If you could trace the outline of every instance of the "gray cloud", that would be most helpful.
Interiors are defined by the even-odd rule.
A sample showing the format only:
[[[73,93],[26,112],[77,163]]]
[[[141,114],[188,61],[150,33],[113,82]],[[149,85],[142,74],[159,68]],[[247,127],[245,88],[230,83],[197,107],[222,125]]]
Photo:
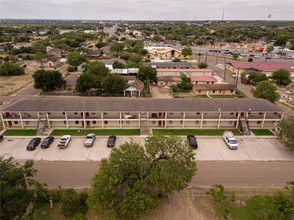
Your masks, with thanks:
[[[267,19],[267,14],[272,14],[272,19],[279,20],[294,20],[294,0],[282,0],[278,1],[274,0],[201,0],[120,0],[109,0],[105,1],[97,0],[32,0],[0,0],[0,18],[15,18],[58,19],[120,19],[141,20],[146,19],[175,20],[208,20],[221,19],[222,9],[225,8],[225,19],[232,20],[253,20],[258,19],[263,20]]]

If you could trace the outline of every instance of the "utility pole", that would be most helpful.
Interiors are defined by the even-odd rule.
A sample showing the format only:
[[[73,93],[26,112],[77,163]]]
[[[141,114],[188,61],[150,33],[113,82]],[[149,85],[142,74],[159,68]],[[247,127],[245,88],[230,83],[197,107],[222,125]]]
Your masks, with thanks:
[[[217,53],[216,62],[215,64],[219,63],[218,62],[218,51],[215,53]]]
[[[236,83],[236,87],[238,85],[239,73],[239,66],[237,70]]]
[[[225,82],[226,74],[226,54],[224,57],[224,80]]]
[[[206,51],[205,63],[207,63],[207,60],[208,52]]]

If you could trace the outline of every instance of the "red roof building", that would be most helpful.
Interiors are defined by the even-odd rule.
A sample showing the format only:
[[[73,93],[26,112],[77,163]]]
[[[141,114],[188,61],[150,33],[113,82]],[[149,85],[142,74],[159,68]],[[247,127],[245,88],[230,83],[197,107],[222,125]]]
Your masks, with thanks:
[[[217,80],[217,79],[212,76],[193,76],[195,77],[190,77],[192,84],[213,84],[218,81]]]

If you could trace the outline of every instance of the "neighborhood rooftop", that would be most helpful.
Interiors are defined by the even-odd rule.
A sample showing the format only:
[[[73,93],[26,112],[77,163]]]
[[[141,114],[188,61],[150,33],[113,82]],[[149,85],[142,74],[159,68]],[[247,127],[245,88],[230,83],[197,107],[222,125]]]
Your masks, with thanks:
[[[156,68],[192,68],[192,63],[184,62],[143,62],[143,66],[144,65],[156,66]]]
[[[285,69],[289,71],[294,71],[288,63],[284,62],[269,62],[265,63],[259,62],[230,62],[230,64],[236,68],[245,69],[251,69],[249,68],[260,70],[266,72],[271,72],[275,71],[279,69]]]
[[[261,111],[266,112],[283,112],[283,110],[279,107],[266,100],[260,99],[195,99],[156,99],[134,98],[92,98],[87,97],[83,98],[71,98],[56,97],[52,98],[33,98],[29,99],[27,98],[19,100],[9,105],[1,110],[3,112],[64,112],[91,111],[103,111],[112,112],[127,111],[143,112],[150,111],[148,112],[156,111],[179,112],[211,112],[215,111],[228,112],[249,112],[247,111],[257,112]]]

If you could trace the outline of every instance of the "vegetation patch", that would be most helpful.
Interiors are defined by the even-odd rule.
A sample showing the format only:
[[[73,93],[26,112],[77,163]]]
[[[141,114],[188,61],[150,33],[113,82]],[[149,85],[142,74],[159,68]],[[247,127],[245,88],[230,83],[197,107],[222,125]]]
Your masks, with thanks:
[[[153,134],[156,135],[188,135],[192,134],[202,136],[222,136],[225,130],[221,129],[153,129]],[[240,135],[240,133],[237,129],[231,131],[235,134],[233,135]]]
[[[253,129],[250,131],[252,131],[254,135],[260,136],[264,136],[262,135],[267,136],[273,136],[274,135],[270,130],[266,129]]]
[[[36,134],[36,130],[34,129],[13,129],[9,130],[6,130],[3,135],[6,136],[35,136]]]
[[[78,136],[82,135],[80,136],[86,135],[90,133],[93,133],[99,136],[108,135],[140,135],[140,130],[138,129],[58,129],[52,131],[51,135],[56,136],[69,135]]]

